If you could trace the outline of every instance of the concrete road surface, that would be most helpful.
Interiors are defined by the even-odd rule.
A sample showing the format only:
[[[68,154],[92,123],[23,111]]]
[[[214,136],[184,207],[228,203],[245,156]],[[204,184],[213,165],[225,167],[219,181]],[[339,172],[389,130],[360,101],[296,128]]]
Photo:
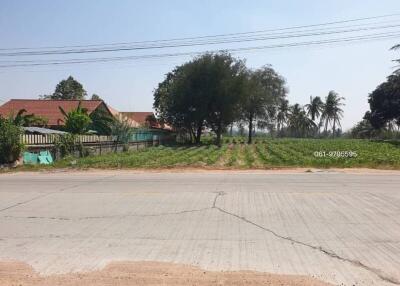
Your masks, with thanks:
[[[63,273],[98,269],[113,261],[151,261],[172,262],[195,265],[208,270],[253,270],[271,273],[309,275],[337,285],[400,285],[400,172],[372,172],[351,174],[340,171],[307,173],[303,172],[186,172],[182,173],[118,171],[96,171],[92,172],[18,173],[0,175],[0,260],[16,260],[28,263],[42,274]]]

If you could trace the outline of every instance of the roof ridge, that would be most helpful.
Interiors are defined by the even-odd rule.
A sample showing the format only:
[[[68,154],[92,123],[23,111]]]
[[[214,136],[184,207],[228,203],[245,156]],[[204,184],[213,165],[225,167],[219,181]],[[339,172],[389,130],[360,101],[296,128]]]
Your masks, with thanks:
[[[102,101],[104,100],[99,100],[83,99],[10,99],[7,101],[91,101],[95,102],[98,101]]]

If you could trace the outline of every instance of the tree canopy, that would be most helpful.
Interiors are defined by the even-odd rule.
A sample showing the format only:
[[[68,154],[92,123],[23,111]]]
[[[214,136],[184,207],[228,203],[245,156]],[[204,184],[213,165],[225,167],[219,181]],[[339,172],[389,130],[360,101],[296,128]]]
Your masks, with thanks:
[[[254,121],[258,119],[260,124],[258,125],[268,126],[268,123],[274,120],[275,114],[279,106],[286,96],[287,90],[285,86],[285,79],[281,76],[270,66],[266,66],[254,71],[249,70],[247,74],[247,82],[246,80],[244,95],[240,105],[241,107],[241,113],[243,118],[248,124],[248,143],[252,142],[253,127]]]
[[[91,99],[92,100],[102,100],[100,96],[96,94],[92,94]]]
[[[374,128],[379,129],[385,127],[389,124],[393,122],[400,126],[400,73],[395,73],[387,78],[387,81],[379,85],[369,96],[368,103],[369,101],[370,109],[371,110],[366,113],[364,118],[368,120]]]
[[[176,68],[171,72],[167,74],[165,80],[159,84],[158,88],[154,91],[154,107],[161,120],[175,127],[187,130],[195,140],[199,144],[202,130],[206,126],[217,133],[217,142],[219,145],[222,131],[238,117],[239,104],[243,91],[243,84],[245,77],[245,66],[243,62],[234,58],[226,53],[207,53],[187,63]]]
[[[177,67],[167,75],[154,92],[154,107],[160,121],[172,126],[175,130],[190,134],[192,142],[199,143],[203,130],[207,128],[216,134],[216,143],[221,144],[221,134],[229,129],[232,135],[234,126],[243,134],[245,124],[248,128],[248,143],[252,142],[253,133],[258,129],[266,129],[274,136],[276,129],[278,136],[292,136],[299,137],[320,136],[321,123],[325,123],[325,131],[323,135],[329,136],[328,127],[332,127],[333,137],[340,133],[340,124],[343,114],[342,106],[344,98],[332,90],[327,96],[325,102],[318,96],[310,98],[310,103],[304,106],[297,104],[291,106],[286,98],[288,90],[284,78],[271,67],[267,65],[255,70],[248,69],[243,61],[237,59],[226,53],[207,53]]]
[[[63,100],[80,100],[84,99],[87,95],[87,93],[83,87],[83,85],[72,77],[73,76],[69,76],[67,79],[60,81],[57,85],[53,94],[41,96],[42,98],[47,99],[58,100],[56,99]]]
[[[314,97],[310,96],[310,103],[306,104],[305,106],[307,113],[308,117],[309,115],[313,121],[319,118],[324,109],[324,104],[322,100],[319,96]]]
[[[324,130],[326,134],[328,129],[328,125],[331,124],[333,137],[335,137],[337,129],[337,127],[341,127],[341,125],[340,120],[341,120],[343,116],[343,111],[341,107],[345,104],[343,102],[345,98],[340,96],[339,95],[338,93],[334,91],[330,91],[327,96],[324,103],[321,116],[321,121],[324,122],[325,126]]]
[[[306,111],[303,107],[298,104],[294,104],[290,109],[290,113],[288,119],[288,128],[290,132],[290,135],[294,137],[307,137],[312,134],[316,127],[315,123],[312,119],[307,116],[307,112]]]

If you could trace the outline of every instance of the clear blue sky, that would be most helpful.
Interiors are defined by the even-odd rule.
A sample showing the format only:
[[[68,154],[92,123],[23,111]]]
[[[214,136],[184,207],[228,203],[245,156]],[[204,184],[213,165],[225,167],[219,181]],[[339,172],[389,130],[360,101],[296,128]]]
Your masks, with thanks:
[[[39,1],[1,0],[0,5],[0,48],[29,47],[106,43],[151,40],[241,32],[280,27],[285,27],[388,14],[400,12],[400,0],[297,0],[275,1],[267,0],[193,1],[162,0],[135,1],[131,0],[105,1],[94,0],[78,1]],[[277,49],[243,53],[235,55],[247,59],[248,65],[255,68],[269,63],[286,78],[290,90],[289,101],[306,104],[310,95],[325,97],[332,88],[347,99],[343,127],[348,128],[361,119],[368,107],[367,95],[393,71],[393,58],[400,57],[399,53],[388,50],[396,43],[400,43],[400,38],[382,41],[348,45],[336,45],[329,47],[310,47]],[[82,83],[89,94],[96,93],[112,106],[120,111],[144,111],[152,109],[152,92],[168,71],[178,64],[185,62],[190,57],[178,57],[165,59],[116,63],[0,69],[0,100],[7,100],[13,98],[36,98],[40,94],[50,94],[60,80],[72,75]],[[188,50],[203,50],[216,47],[197,47]],[[253,46],[261,43],[247,43],[240,46]],[[185,51],[189,49],[179,48],[172,51]],[[124,55],[137,53],[125,51]],[[225,49],[236,45],[224,45]],[[59,56],[47,56],[54,59]]]

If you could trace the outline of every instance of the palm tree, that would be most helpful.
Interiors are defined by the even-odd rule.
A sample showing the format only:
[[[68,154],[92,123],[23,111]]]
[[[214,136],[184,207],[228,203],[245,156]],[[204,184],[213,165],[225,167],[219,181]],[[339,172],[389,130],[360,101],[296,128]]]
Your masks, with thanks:
[[[341,101],[345,99],[344,97],[340,97],[335,91],[330,91],[327,97],[326,98],[323,111],[321,116],[321,120],[325,122],[325,134],[327,131],[329,123],[333,123],[332,124],[333,137],[335,137],[336,129],[337,126],[341,127],[340,120],[342,119],[343,115],[343,110],[340,108],[345,104]]]
[[[26,109],[20,109],[16,115],[10,115],[9,117],[9,121],[11,122],[15,125],[27,127],[32,126],[43,126],[47,125],[48,120],[42,117],[34,115],[35,114],[25,114],[27,113]]]
[[[82,134],[86,132],[89,126],[92,122],[88,114],[88,110],[85,108],[81,107],[81,101],[80,101],[76,109],[66,112],[60,105],[59,108],[60,112],[63,114],[64,118],[65,125],[64,128],[67,132],[69,132],[73,134]]]
[[[289,104],[288,100],[284,99],[282,99],[279,104],[276,116],[277,126],[277,132],[279,133],[281,129],[287,121],[288,120],[289,112]]]
[[[110,115],[103,109],[98,108],[100,109],[97,109],[89,115],[90,118],[92,122],[88,128],[91,130],[95,131],[98,135],[111,135],[111,126],[112,126],[115,119],[114,117]]]
[[[30,121],[33,118],[33,114],[24,114],[27,112],[26,109],[20,109],[16,115],[14,116],[11,115],[9,119],[13,122],[13,124],[20,126],[26,126]]]
[[[399,50],[400,48],[400,44],[398,44],[394,46],[390,49],[393,50]],[[396,70],[393,72],[396,74],[400,73],[400,66],[398,66],[400,65],[396,66]],[[399,65],[400,63],[400,59],[397,59],[393,61],[397,62]]]
[[[308,117],[306,111],[299,104],[295,104],[295,105],[291,107],[291,112],[289,118],[289,128],[292,134],[296,137],[307,137],[314,129],[315,131],[316,126],[315,122]]]
[[[319,96],[312,98],[314,97],[310,96],[310,103],[305,105],[305,108],[307,112],[307,115],[310,116],[313,121],[314,121],[319,118],[323,110],[324,104],[320,97]]]

